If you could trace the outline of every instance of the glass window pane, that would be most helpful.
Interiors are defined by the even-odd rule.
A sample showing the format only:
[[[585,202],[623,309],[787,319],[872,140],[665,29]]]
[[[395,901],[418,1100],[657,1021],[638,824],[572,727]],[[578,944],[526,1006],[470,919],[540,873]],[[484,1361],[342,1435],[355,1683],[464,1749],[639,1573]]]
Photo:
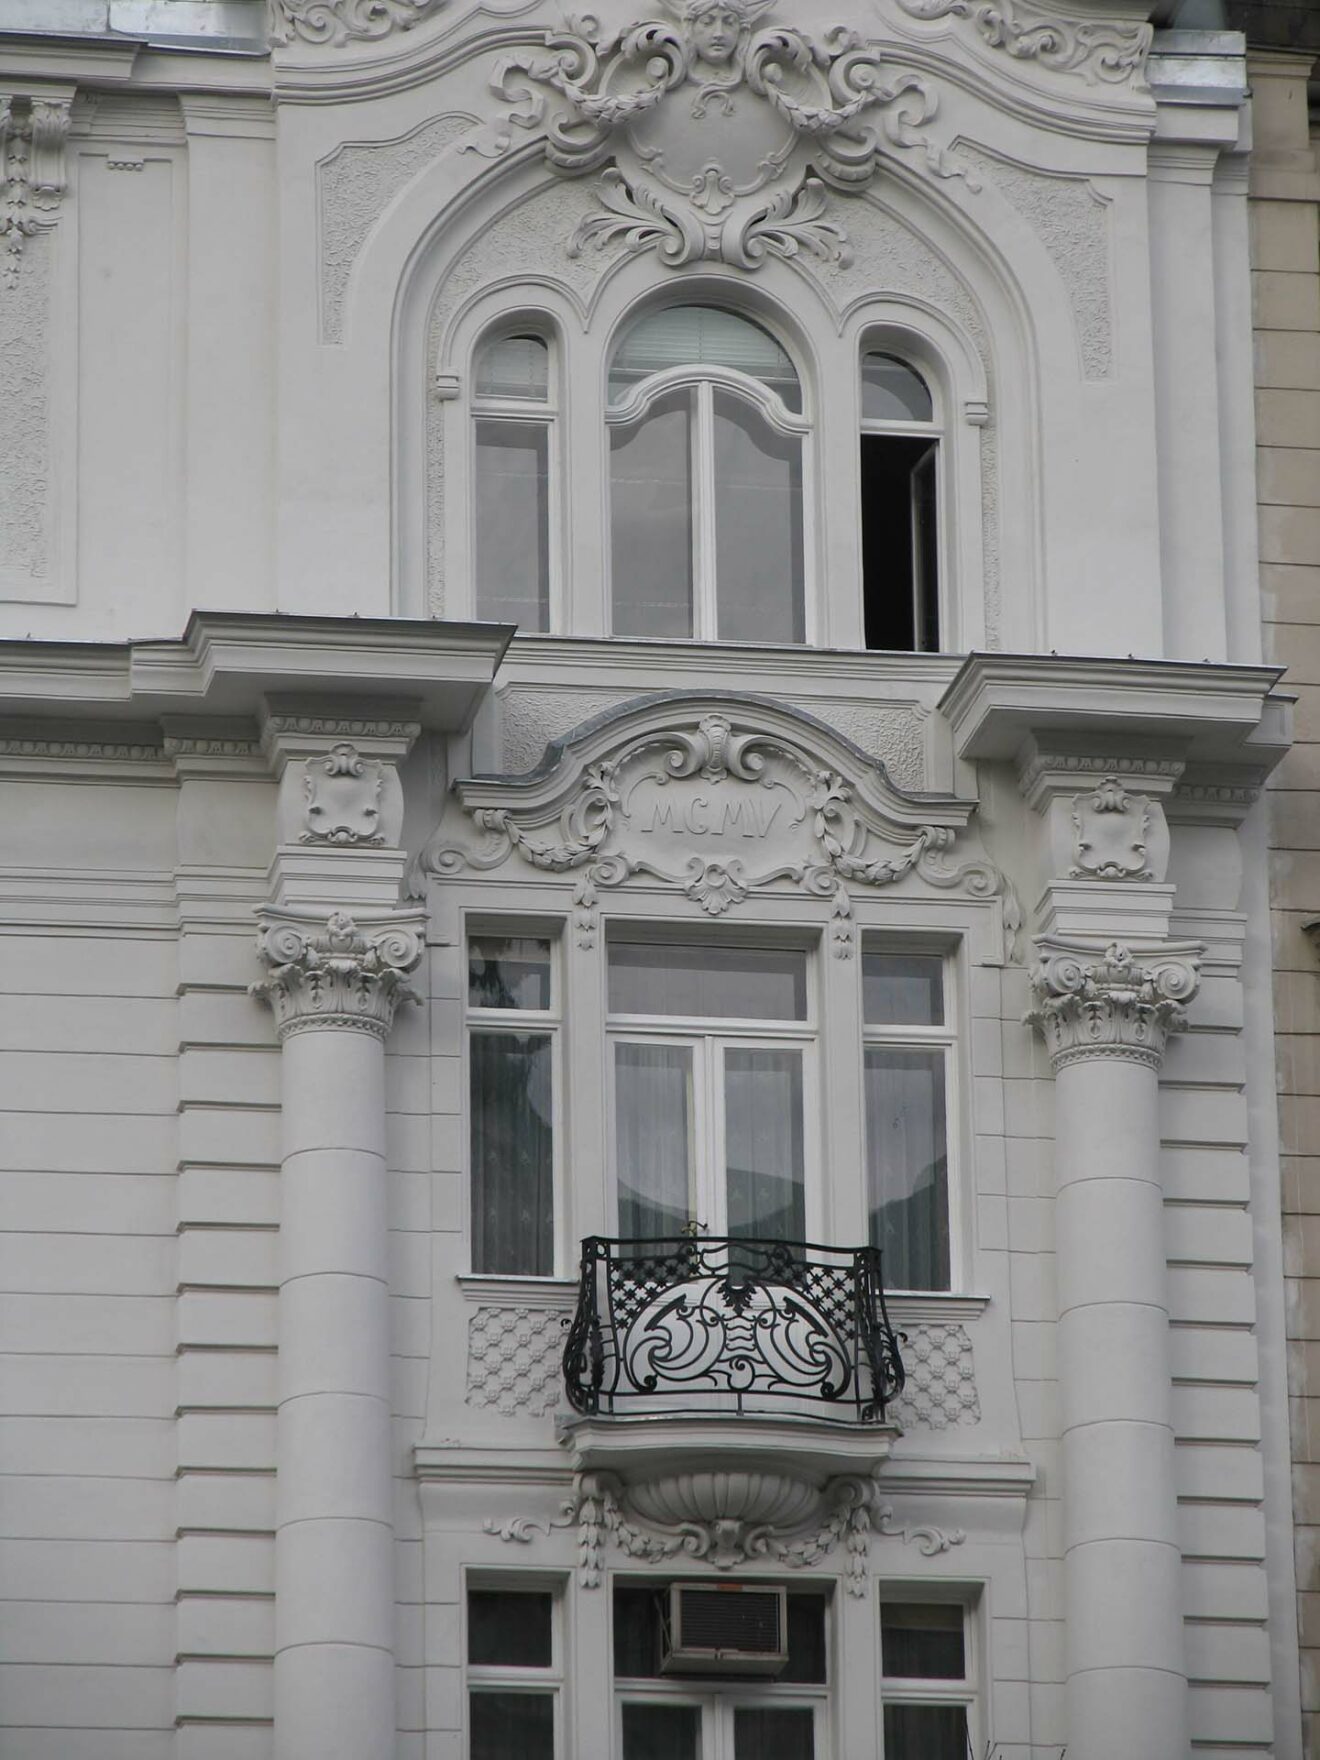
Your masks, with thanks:
[[[549,941],[526,937],[473,936],[469,943],[469,983],[468,1000],[472,1007],[547,1010],[551,1005],[551,949]]]
[[[958,1603],[885,1603],[881,1606],[883,1675],[891,1678],[960,1680],[965,1677],[964,1609]]]
[[[934,417],[930,392],[923,379],[908,365],[892,356],[878,352],[868,352],[862,358],[862,415],[864,420],[929,421]]]
[[[626,1678],[657,1678],[660,1673],[664,1590],[650,1587],[619,1585],[613,1591],[614,1672],[616,1676]]]
[[[625,1703],[622,1707],[623,1760],[699,1760],[701,1712],[698,1706]]]
[[[549,350],[545,341],[537,336],[519,335],[494,339],[484,344],[478,354],[474,389],[477,396],[544,402],[548,399],[549,375]]]
[[[717,630],[721,640],[799,643],[805,635],[803,555],[801,438],[777,434],[753,404],[717,387],[714,393],[714,480],[716,523]]]
[[[944,1025],[943,988],[943,959],[938,955],[914,955],[864,950],[862,964],[864,1019],[868,1024],[936,1026]]]
[[[646,638],[689,637],[693,634],[692,530],[693,496],[691,461],[692,391],[679,391],[654,400],[641,420],[610,430],[613,627],[614,634]]]
[[[944,1052],[867,1046],[864,1055],[867,1151],[871,1243],[882,1250],[884,1282],[889,1289],[948,1289],[950,1272],[947,1189]]]
[[[790,1592],[787,1597],[787,1631],[789,1660],[787,1666],[776,1678],[785,1683],[825,1683],[827,1676],[827,1657],[825,1624],[826,1604],[824,1596],[818,1594]]]
[[[812,1760],[815,1754],[814,1735],[814,1712],[808,1707],[739,1707],[734,1708],[734,1738],[735,1760]]]
[[[477,611],[482,618],[515,623],[525,630],[542,631],[548,628],[549,524],[548,462],[549,432],[547,424],[477,419],[475,471],[476,549],[475,567]]]
[[[554,1760],[554,1715],[553,1696],[547,1693],[524,1693],[473,1691],[470,1695],[470,1760],[544,1760]]]
[[[471,1156],[473,1268],[477,1272],[542,1275],[553,1273],[552,1051],[550,1035],[472,1032],[470,1038]]]
[[[729,1235],[801,1241],[805,1234],[802,1054],[795,1050],[746,1050],[730,1047],[725,1051],[725,1138]]]
[[[807,1012],[806,953],[799,950],[728,947],[715,944],[647,943],[614,942],[609,949],[609,1009],[615,1014],[673,1016],[757,1020],[805,1020]]]
[[[967,1760],[969,1751],[965,1708],[961,1707],[886,1705],[884,1709],[884,1760]]]
[[[616,405],[632,386],[658,372],[677,367],[714,366],[735,369],[761,381],[777,394],[788,409],[798,413],[802,408],[799,380],[790,357],[770,333],[746,317],[713,306],[672,306],[642,317],[628,332],[616,350],[610,370],[609,400]]]
[[[475,1665],[548,1668],[552,1661],[552,1598],[549,1592],[473,1590],[468,1593],[468,1662]]]
[[[616,1147],[620,1237],[627,1239],[676,1236],[692,1216],[693,1120],[693,1056],[691,1047],[618,1043],[615,1047],[615,1091]]]

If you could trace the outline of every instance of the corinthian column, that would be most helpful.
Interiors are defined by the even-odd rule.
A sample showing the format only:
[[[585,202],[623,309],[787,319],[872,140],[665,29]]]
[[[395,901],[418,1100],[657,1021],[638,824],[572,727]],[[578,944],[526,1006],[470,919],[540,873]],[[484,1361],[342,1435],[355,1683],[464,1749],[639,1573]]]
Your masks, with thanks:
[[[342,911],[318,919],[290,911],[264,912],[257,948],[269,974],[254,990],[273,1010],[282,1047],[283,1129],[277,1452],[275,1751],[280,1760],[389,1760],[395,1749],[393,1544],[385,1136],[384,1045],[399,1001],[413,995],[405,979],[422,955],[422,916],[396,913],[359,925]]]
[[[1034,1005],[1027,1017],[1044,1035],[1056,1074],[1056,1244],[1059,1311],[1058,1372],[1061,1407],[1067,1658],[1068,1760],[1176,1760],[1187,1753],[1186,1678],[1174,1468],[1162,1190],[1159,1179],[1158,1079],[1168,1035],[1184,1026],[1184,1007],[1198,989],[1196,947],[1169,946],[1136,955],[1117,943],[1101,949],[1046,938],[1038,943],[1040,962],[1032,973]]]

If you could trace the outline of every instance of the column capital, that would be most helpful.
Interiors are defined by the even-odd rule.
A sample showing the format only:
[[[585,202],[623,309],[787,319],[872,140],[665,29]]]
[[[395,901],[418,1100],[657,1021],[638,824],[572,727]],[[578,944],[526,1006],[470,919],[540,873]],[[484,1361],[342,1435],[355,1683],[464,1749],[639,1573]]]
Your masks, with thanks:
[[[424,949],[424,912],[398,913],[360,925],[346,911],[333,911],[325,918],[268,909],[262,912],[256,951],[268,970],[266,978],[250,986],[250,993],[271,1006],[281,1041],[296,1032],[315,1029],[360,1030],[384,1040],[390,1031],[399,1001],[421,1001],[406,977],[420,962]]]
[[[1185,1008],[1199,989],[1199,957],[1203,949],[1199,943],[1170,944],[1137,952],[1117,941],[1101,947],[1042,936],[1036,942],[1039,958],[1031,973],[1032,1005],[1023,1019],[1042,1033],[1056,1073],[1068,1064],[1090,1058],[1117,1057],[1141,1063],[1157,1071],[1161,1066],[1169,1034],[1186,1026]]]

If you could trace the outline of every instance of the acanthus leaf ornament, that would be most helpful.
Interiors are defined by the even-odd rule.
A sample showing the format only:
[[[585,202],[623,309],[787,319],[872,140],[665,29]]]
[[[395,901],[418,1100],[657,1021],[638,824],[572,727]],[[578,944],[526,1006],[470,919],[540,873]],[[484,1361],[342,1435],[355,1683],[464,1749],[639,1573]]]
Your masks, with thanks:
[[[1184,943],[1138,953],[1116,942],[1103,948],[1042,937],[1037,943],[1040,959],[1031,972],[1032,1005],[1023,1019],[1042,1033],[1056,1072],[1073,1062],[1099,1057],[1120,1057],[1160,1069],[1169,1035],[1186,1027],[1186,1008],[1199,989],[1200,944]]]
[[[1033,60],[1054,71],[1080,74],[1090,82],[1144,84],[1144,70],[1152,39],[1152,26],[1147,23],[1124,23],[1099,20],[1070,20],[1039,14],[1017,4],[1017,0],[897,0],[908,16],[927,22],[952,17],[968,21],[987,46],[1002,50],[1014,60]]]
[[[249,994],[271,1006],[280,1040],[300,1031],[325,1028],[364,1031],[382,1039],[387,1038],[399,1002],[422,1000],[406,979],[424,954],[422,913],[401,914],[362,927],[345,911],[333,911],[324,920],[273,910],[262,912],[257,951],[267,969],[267,977],[249,986]]]
[[[408,31],[448,5],[448,0],[268,0],[269,10],[268,34],[272,46],[283,47],[295,41],[340,47],[350,40],[381,40],[397,30]]]
[[[827,186],[846,192],[866,186],[886,151],[917,152],[931,175],[977,182],[925,132],[938,103],[928,83],[914,72],[885,69],[877,48],[840,25],[815,36],[793,28],[754,28],[775,0],[666,0],[675,22],[648,20],[614,33],[589,16],[570,21],[567,31],[547,34],[543,53],[510,55],[497,63],[490,85],[508,107],[502,120],[458,149],[496,159],[511,150],[515,130],[544,130],[546,162],[568,176],[603,170],[596,188],[603,212],[586,217],[569,242],[569,254],[619,241],[630,251],[654,249],[670,267],[708,259],[753,271],[771,255],[791,258],[804,252],[845,265],[850,255],[844,227],[828,215]]]
[[[5,261],[0,282],[6,289],[17,285],[25,244],[36,232],[55,226],[60,203],[66,189],[66,144],[71,122],[71,98],[18,97],[0,93],[0,239],[4,239]]]

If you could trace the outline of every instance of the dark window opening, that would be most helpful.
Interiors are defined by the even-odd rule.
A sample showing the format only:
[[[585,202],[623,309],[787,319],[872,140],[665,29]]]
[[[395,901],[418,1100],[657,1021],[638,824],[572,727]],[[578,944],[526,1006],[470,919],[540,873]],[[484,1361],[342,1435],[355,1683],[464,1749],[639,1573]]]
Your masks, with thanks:
[[[865,636],[867,649],[932,652],[939,650],[937,549],[936,465],[937,443],[922,436],[862,434],[861,443],[863,581]]]

